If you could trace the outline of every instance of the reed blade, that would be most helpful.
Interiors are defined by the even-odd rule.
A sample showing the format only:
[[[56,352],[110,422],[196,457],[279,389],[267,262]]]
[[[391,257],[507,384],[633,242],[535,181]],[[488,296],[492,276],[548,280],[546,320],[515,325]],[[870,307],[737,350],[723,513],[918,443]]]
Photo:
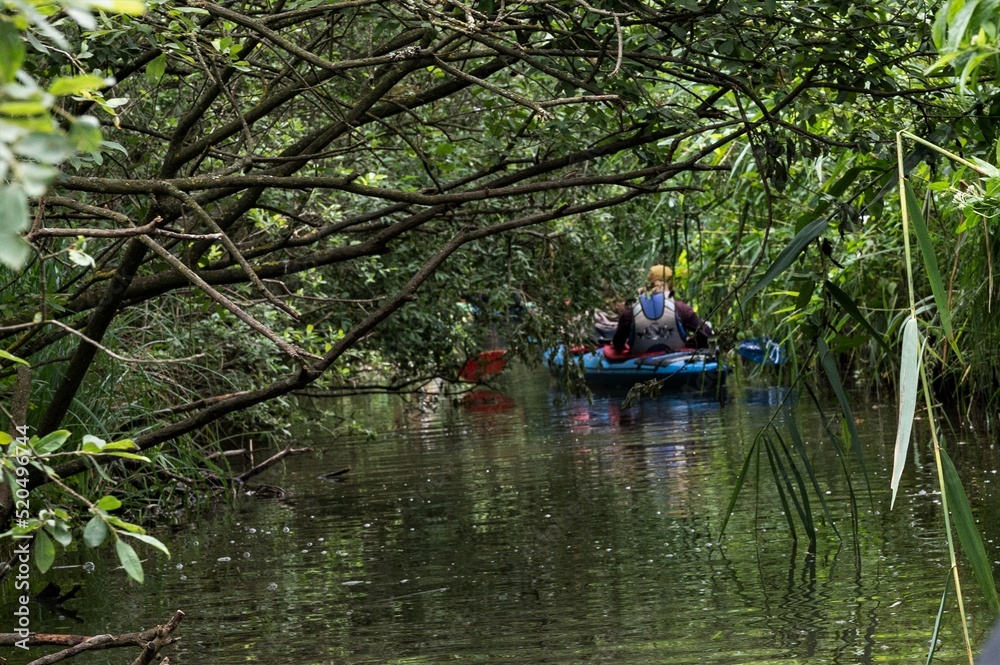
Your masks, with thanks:
[[[816,544],[816,530],[811,505],[805,483],[788,446],[775,428],[774,436],[780,446],[791,473],[798,488],[797,499],[790,480],[784,471],[784,466],[779,457],[778,464],[784,477],[790,493],[798,510],[807,535],[811,543]],[[808,466],[808,460],[804,461]]]
[[[825,281],[825,289],[857,323],[863,327],[869,334],[890,357],[894,356],[893,351],[884,338],[882,334],[875,329],[850,297],[836,285],[829,281]]]
[[[945,334],[956,353],[958,353],[952,332],[947,292],[938,265],[933,243],[931,239],[917,199],[909,182],[904,180],[907,212],[914,228],[924,261],[924,265]]]
[[[766,449],[767,457],[778,493],[783,512],[787,522],[792,540],[797,542],[797,534],[788,497],[785,495],[786,487],[794,503],[796,511],[802,519],[802,510],[795,498],[794,491],[783,470],[779,471],[775,463],[780,464],[780,459],[769,439],[765,435],[763,439]]]
[[[921,343],[917,320],[911,316],[904,322],[899,383],[899,405],[897,431],[894,453],[894,460],[890,486],[891,494],[890,511],[894,505],[908,453],[919,383],[919,367],[921,355]]]
[[[788,418],[788,430],[795,451],[801,460],[817,498],[820,503],[824,516],[838,538],[842,538],[832,517],[812,465],[809,461],[805,447],[794,421],[794,418]]]
[[[849,400],[844,389],[842,381],[833,356],[824,340],[819,338],[817,344],[822,365],[839,403],[851,441],[851,446],[864,478],[870,497],[873,502],[871,488],[861,448],[860,438]]]
[[[802,252],[807,248],[809,244],[823,233],[828,225],[828,218],[824,216],[814,221],[803,228],[789,243],[766,272],[764,276],[745,293],[742,300],[747,301],[762,290],[777,277],[790,267]]]
[[[935,651],[936,651],[937,641],[945,608],[952,575],[950,572],[946,576],[945,585],[942,594],[940,603],[931,637],[927,659],[924,665],[931,665]]]
[[[962,547],[965,552],[984,597],[994,614],[1000,613],[1000,600],[992,573],[991,566],[978,528],[973,517],[971,507],[957,471],[946,449],[940,447],[948,503]]]
[[[732,493],[721,525],[719,537],[720,544],[729,520],[732,514],[739,495],[744,485],[749,466],[758,448],[759,438],[754,441],[745,459]]]

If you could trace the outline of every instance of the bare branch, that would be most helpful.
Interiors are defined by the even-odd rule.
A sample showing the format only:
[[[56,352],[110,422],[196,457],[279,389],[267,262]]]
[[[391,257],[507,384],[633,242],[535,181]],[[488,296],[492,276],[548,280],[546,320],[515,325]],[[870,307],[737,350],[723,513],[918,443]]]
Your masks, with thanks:
[[[500,96],[508,99],[518,104],[533,109],[544,121],[553,118],[540,104],[495,85],[491,84],[484,80],[476,77],[446,63],[439,57],[435,57],[434,59],[438,67],[451,74],[492,92]]]
[[[213,218],[198,203],[194,198],[172,186],[168,186],[168,191],[193,209],[198,217],[217,233],[216,234],[232,256],[240,265],[251,282],[267,300],[297,320],[300,316],[294,309],[276,298],[262,282],[260,278],[233,242]]]
[[[50,634],[32,634],[27,638],[29,647],[50,646],[70,646],[70,648],[33,660],[27,665],[50,665],[87,651],[136,646],[145,646],[151,642],[155,644],[157,649],[176,640],[171,635],[185,615],[179,609],[167,623],[144,631],[116,635],[108,634],[87,637],[87,636]],[[0,646],[13,646],[25,638],[15,633],[0,633]]]
[[[311,448],[293,448],[290,445],[281,451],[234,478],[236,482],[241,484],[245,483],[248,479],[261,473],[277,463],[289,455],[311,452]]]
[[[293,345],[286,342],[279,336],[233,303],[218,291],[211,286],[163,247],[147,236],[139,236],[140,240],[190,281],[230,312],[253,329],[271,341],[286,354],[297,360],[315,356]]]

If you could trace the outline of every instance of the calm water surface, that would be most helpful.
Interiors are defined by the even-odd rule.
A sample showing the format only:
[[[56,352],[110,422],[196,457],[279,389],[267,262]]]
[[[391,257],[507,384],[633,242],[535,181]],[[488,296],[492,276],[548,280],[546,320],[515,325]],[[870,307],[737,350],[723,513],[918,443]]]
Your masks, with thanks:
[[[736,389],[729,403],[663,397],[623,410],[620,397],[597,396],[591,404],[550,389],[545,375],[516,372],[503,396],[492,402],[419,411],[382,396],[336,406],[354,433],[331,436],[318,426],[307,436],[316,453],[299,456],[259,477],[288,491],[286,499],[239,498],[231,511],[223,505],[191,524],[157,534],[170,545],[171,560],[146,550],[146,585],[132,585],[110,559],[96,560],[94,572],[65,567],[51,576],[64,586],[82,582],[81,596],[66,604],[78,617],[35,608],[34,630],[86,634],[129,631],[163,622],[176,608],[186,611],[179,645],[168,650],[173,664],[449,663],[456,662],[669,664],[676,663],[923,663],[948,566],[932,460],[926,446],[918,444],[895,510],[888,512],[888,462],[895,426],[895,409],[856,405],[874,498],[870,503],[859,474],[853,488],[864,496],[855,550],[845,484],[834,448],[812,403],[801,400],[777,421],[794,417],[810,451],[834,525],[820,524],[818,546],[810,552],[798,521],[799,547],[794,546],[766,459],[760,457],[761,484],[750,480],[720,543],[720,528],[732,489],[756,433],[776,410],[783,394],[777,389]],[[973,432],[959,432],[950,445],[984,524],[990,555],[1000,561],[996,461],[990,442]],[[956,611],[949,609],[944,621],[938,663],[964,662]],[[977,601],[972,575],[966,575],[974,640],[982,642],[990,622]],[[134,654],[105,652],[77,662],[130,662]],[[352,470],[337,482],[317,477],[344,466]]]

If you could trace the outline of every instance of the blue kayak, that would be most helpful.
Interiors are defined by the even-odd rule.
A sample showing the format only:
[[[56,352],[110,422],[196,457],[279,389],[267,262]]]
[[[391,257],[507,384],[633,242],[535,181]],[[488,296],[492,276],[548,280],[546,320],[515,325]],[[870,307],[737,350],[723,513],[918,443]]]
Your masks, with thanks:
[[[704,351],[694,350],[670,351],[623,358],[616,357],[610,347],[606,346],[593,351],[580,354],[570,354],[570,361],[581,363],[587,385],[606,387],[625,386],[655,379],[662,381],[661,389],[668,390],[711,392],[724,387],[729,368],[724,363],[720,363],[715,355]],[[550,372],[557,376],[565,372],[566,354],[563,346],[545,352],[544,361]]]

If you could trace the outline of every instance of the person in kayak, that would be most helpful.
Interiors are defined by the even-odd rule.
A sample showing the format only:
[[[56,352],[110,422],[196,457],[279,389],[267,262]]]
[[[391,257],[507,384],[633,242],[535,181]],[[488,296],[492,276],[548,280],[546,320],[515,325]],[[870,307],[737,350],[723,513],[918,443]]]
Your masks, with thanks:
[[[612,344],[616,353],[633,355],[660,350],[678,350],[684,348],[707,348],[709,338],[714,334],[709,324],[703,321],[689,305],[673,298],[672,283],[673,271],[669,266],[655,265],[649,270],[645,290],[631,309],[627,309],[619,316]]]

